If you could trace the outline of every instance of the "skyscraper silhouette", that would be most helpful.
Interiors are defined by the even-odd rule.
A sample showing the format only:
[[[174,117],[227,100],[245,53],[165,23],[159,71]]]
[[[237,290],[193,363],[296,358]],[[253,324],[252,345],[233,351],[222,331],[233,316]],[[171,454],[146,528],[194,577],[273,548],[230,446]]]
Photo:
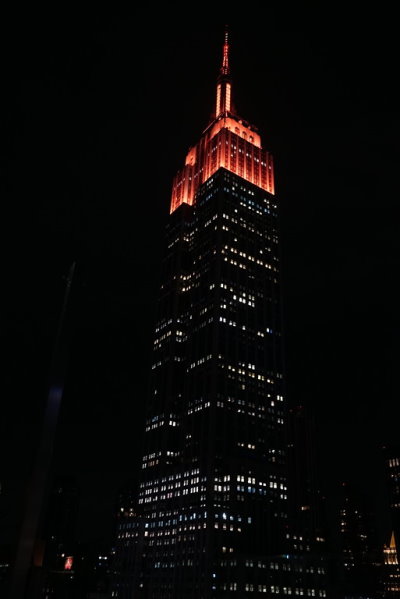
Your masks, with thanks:
[[[238,116],[233,104],[228,35],[226,31],[216,91],[215,112],[198,143],[189,150],[184,167],[174,178],[169,220],[167,229],[154,344],[151,390],[149,398],[138,505],[139,532],[137,537],[134,597],[167,599],[223,597],[231,595],[285,593],[290,569],[288,557],[286,426],[282,349],[278,214],[279,202],[275,196],[272,154],[263,149],[257,129]],[[123,597],[128,591],[119,590],[114,596]]]

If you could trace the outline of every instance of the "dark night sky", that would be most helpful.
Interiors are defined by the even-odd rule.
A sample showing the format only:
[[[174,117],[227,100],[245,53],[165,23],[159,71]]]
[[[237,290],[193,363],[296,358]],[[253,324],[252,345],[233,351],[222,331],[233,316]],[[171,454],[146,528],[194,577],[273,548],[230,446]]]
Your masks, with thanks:
[[[150,15],[150,11],[120,13],[111,7],[108,14],[57,13],[14,15],[3,20],[1,141],[4,154],[1,169],[3,224],[3,355],[1,439],[4,444],[0,477],[4,490],[0,524],[6,540],[13,538],[24,481],[30,467],[46,393],[50,359],[69,264],[78,261],[69,314],[70,357],[53,470],[78,476],[82,488],[81,537],[86,538],[109,531],[114,488],[134,475],[138,462],[164,225],[167,218],[172,177],[182,165],[187,148],[198,140],[212,109],[224,18],[185,20],[183,13]],[[354,480],[365,495],[381,501],[380,444],[398,441],[399,415],[396,373],[399,360],[399,320],[396,293],[400,254],[397,216],[400,118],[397,92],[398,50],[391,14],[324,12],[300,2],[295,13],[271,8],[261,19],[255,7],[243,18],[231,21],[235,104],[240,115],[259,126],[265,147],[275,155],[278,198],[281,204],[284,303],[288,391],[291,404],[307,403],[315,409],[321,479],[327,493],[342,479]]]

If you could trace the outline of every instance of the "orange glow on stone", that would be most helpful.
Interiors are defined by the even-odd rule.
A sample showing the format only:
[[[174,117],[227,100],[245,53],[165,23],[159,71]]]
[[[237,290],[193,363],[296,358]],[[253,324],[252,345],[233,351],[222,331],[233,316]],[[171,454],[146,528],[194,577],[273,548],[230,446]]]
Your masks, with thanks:
[[[273,159],[270,153],[262,149],[260,135],[253,127],[237,116],[232,105],[232,88],[229,65],[229,50],[228,31],[226,30],[224,39],[222,63],[217,83],[216,94],[215,117],[203,132],[199,142],[190,149],[186,157],[184,168],[177,173],[173,181],[170,214],[174,211],[183,203],[191,205],[195,202],[196,193],[199,186],[209,179],[220,167],[224,168],[272,194],[275,194],[274,180]]]
[[[217,86],[216,109],[216,115],[219,115],[221,111],[221,86],[219,83]]]
[[[225,110],[228,112],[230,112],[231,108],[231,86],[228,82],[226,85],[225,100]]]
[[[235,118],[228,117],[215,120],[204,132],[198,144],[190,149],[187,155],[184,168],[178,172],[174,179],[171,199],[170,214],[183,203],[193,205],[198,187],[212,176],[219,168],[223,167],[272,194],[275,194],[273,163],[272,155],[261,148],[261,140],[259,134],[240,120]]]

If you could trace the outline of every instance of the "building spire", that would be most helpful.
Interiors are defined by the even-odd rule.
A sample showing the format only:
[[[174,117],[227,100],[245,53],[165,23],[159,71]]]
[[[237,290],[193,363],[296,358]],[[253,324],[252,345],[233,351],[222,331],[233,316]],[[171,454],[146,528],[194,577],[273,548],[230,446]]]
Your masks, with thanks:
[[[222,62],[220,69],[220,73],[217,82],[216,105],[215,118],[226,115],[232,111],[231,104],[231,83],[229,61],[229,37],[228,26],[225,26],[224,40]]]
[[[384,545],[384,558],[385,564],[393,564],[398,565],[398,560],[396,544],[394,531],[393,530],[391,537],[389,546]]]
[[[225,27],[224,41],[223,50],[223,56],[222,65],[220,71],[221,75],[229,75],[229,32],[227,24]]]
[[[397,551],[395,538],[395,534],[393,530],[392,533],[390,543],[390,549]]]

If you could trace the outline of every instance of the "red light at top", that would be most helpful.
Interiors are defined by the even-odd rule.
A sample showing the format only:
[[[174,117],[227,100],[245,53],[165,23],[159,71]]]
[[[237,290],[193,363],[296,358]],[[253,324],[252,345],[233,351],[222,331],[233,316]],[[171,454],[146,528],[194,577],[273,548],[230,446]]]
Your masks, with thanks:
[[[198,143],[190,149],[187,155],[184,168],[178,172],[174,179],[170,209],[171,213],[183,203],[191,205],[195,202],[195,197],[198,187],[208,179],[220,168],[224,168],[274,195],[274,182],[273,159],[270,153],[262,149],[260,137],[255,128],[237,116],[232,101],[232,84],[229,63],[229,35],[226,27],[224,38],[222,63],[217,81],[216,92],[216,101],[214,118],[203,133]]]
[[[64,562],[64,570],[72,570],[73,564],[74,559],[73,556],[67,556]]]

